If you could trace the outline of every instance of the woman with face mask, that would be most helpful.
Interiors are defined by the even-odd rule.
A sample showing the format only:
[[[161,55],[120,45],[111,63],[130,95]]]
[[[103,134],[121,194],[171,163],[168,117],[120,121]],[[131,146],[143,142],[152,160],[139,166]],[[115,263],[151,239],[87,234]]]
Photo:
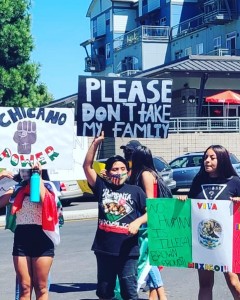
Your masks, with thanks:
[[[40,202],[36,203],[30,201],[30,179],[32,170],[20,170],[19,175],[13,178],[19,182],[14,188],[9,190],[3,197],[8,197],[12,203],[11,215],[15,215],[16,221],[16,227],[14,231],[13,260],[18,281],[20,285],[20,300],[31,300],[32,290],[34,289],[37,300],[48,300],[48,277],[54,254],[54,245],[59,242],[57,201],[56,190],[51,182],[42,180],[42,174],[46,174],[46,170],[40,171],[38,165],[33,168],[40,173]],[[48,221],[50,216],[53,221]]]
[[[137,263],[139,254],[138,237],[138,231],[140,226],[146,222],[146,196],[142,189],[136,186],[129,185],[125,183],[128,177],[128,165],[126,160],[120,156],[114,156],[109,158],[106,163],[106,172],[104,178],[99,177],[92,166],[95,155],[99,145],[104,139],[103,133],[97,138],[95,138],[86,155],[83,167],[87,180],[93,191],[98,201],[99,212],[98,215],[98,226],[92,248],[95,253],[97,261],[97,289],[96,293],[99,299],[112,299],[114,296],[114,291],[117,275],[119,279],[121,297],[124,299],[138,299],[137,288]]]

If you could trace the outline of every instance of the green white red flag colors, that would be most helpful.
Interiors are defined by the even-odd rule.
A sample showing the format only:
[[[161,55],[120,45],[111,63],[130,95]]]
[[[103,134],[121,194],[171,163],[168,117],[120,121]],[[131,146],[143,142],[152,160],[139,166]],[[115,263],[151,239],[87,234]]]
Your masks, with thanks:
[[[172,267],[179,267],[192,268],[204,270],[211,270],[221,272],[232,271],[230,272],[240,273],[240,203],[234,203],[229,200],[203,200],[189,199],[186,201],[181,201],[177,199],[170,199],[162,198],[158,199],[147,199],[149,253],[150,265],[160,265]]]

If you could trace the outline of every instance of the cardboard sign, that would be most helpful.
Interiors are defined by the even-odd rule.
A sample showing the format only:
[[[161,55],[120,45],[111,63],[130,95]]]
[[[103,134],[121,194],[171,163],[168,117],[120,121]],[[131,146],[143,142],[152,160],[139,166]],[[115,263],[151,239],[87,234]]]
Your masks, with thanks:
[[[171,95],[172,79],[166,79],[127,78],[111,77],[93,77],[79,76],[78,102],[77,109],[77,135],[82,136],[99,136],[102,130],[106,136],[111,137],[167,138],[168,134],[171,105]]]
[[[7,107],[0,107],[0,137],[1,141],[0,158],[0,167],[9,169],[16,168],[31,168],[37,162],[41,164],[43,169],[72,169],[73,165],[74,117],[74,113],[71,109],[65,108],[29,108]]]
[[[208,270],[220,272],[231,272],[240,273],[240,252],[239,248],[240,228],[240,203],[234,203],[229,200],[199,200],[193,199],[185,201],[181,201],[177,199],[163,199],[147,199],[149,251],[150,264],[159,266],[160,265],[174,267],[182,267],[193,268],[201,270]]]

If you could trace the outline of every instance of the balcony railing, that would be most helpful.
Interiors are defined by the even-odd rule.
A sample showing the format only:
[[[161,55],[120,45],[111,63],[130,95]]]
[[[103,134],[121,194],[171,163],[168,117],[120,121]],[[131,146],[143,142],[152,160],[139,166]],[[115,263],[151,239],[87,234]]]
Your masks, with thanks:
[[[114,39],[114,44],[113,42],[115,52],[119,51],[124,48],[131,46],[139,42],[148,41],[164,41],[162,40],[169,41],[170,27],[166,26],[149,26],[145,25],[137,28],[125,34],[118,37],[118,38]]]
[[[198,16],[194,17],[176,25],[172,27],[171,35],[172,39],[183,36],[199,29],[205,26],[204,21],[204,14],[199,14]]]
[[[213,50],[207,53],[207,55],[219,56],[223,56],[230,55],[240,56],[240,49],[231,49],[223,48],[219,48],[214,50]]]
[[[136,75],[136,74],[141,72],[141,70],[128,70],[126,71],[120,72],[119,75],[121,77],[130,77]]]
[[[240,132],[240,118],[238,117],[224,117],[226,118],[220,117],[194,117],[196,118],[188,117],[184,117],[180,118],[170,118],[170,125],[169,132],[172,133],[181,133],[204,132]]]
[[[204,4],[204,22],[207,23],[219,24],[223,24],[230,21],[235,18],[236,18],[236,9],[233,3],[233,5],[232,9],[231,7],[227,8],[225,3],[224,1],[214,0],[209,0],[211,1],[206,1]]]
[[[105,56],[101,55],[97,56],[89,56],[85,58],[85,72],[100,72],[104,70],[105,68]]]

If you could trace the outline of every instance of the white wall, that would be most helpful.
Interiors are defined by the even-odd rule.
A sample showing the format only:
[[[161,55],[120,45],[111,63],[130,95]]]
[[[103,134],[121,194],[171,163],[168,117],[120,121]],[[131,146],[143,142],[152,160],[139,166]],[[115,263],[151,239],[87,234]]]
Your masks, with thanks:
[[[181,155],[187,152],[199,151],[203,151],[207,149],[210,145],[215,144],[219,144],[223,146],[228,150],[236,155],[240,160],[240,140],[239,133],[208,133],[194,132],[196,133],[182,134],[169,134],[168,139],[138,139],[142,144],[148,146],[151,150],[153,154],[163,157],[168,162],[180,155]],[[123,154],[120,146],[127,143],[131,139],[123,138],[116,138],[116,154],[122,155]]]
[[[143,44],[142,42],[142,55],[143,59],[142,60],[142,69],[145,70],[149,69],[150,68],[158,66],[156,65],[161,65],[165,63],[165,59],[168,45],[166,44],[168,43],[155,43],[151,42],[151,43],[144,42]]]

